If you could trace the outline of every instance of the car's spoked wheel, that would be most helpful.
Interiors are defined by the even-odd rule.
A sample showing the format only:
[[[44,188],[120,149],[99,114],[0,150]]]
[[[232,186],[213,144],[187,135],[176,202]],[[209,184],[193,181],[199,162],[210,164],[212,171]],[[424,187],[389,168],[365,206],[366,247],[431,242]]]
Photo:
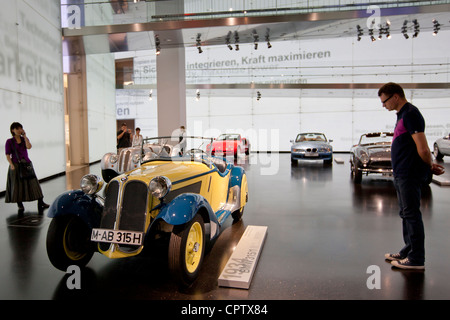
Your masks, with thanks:
[[[191,221],[186,224],[179,226],[175,226],[170,238],[169,249],[169,268],[173,275],[181,284],[189,286],[194,282],[198,275],[203,260],[205,243],[205,239],[204,235],[205,231],[203,219],[198,213]]]
[[[54,218],[50,224],[47,235],[47,239],[46,243],[48,256],[52,264],[57,268],[63,271],[67,270],[68,266],[73,265],[77,265],[83,267],[89,262],[95,252],[95,248],[90,239],[90,230],[83,221],[81,221],[79,217],[67,215]]]

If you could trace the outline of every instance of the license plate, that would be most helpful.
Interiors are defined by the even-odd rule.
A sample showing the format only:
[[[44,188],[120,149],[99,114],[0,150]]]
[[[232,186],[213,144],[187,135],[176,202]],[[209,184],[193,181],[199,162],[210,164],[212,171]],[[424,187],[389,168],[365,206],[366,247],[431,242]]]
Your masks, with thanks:
[[[143,239],[143,232],[127,231],[116,230],[104,229],[93,229],[91,235],[91,241],[98,242],[102,242],[122,244],[137,245],[142,245]]]
[[[307,157],[317,157],[320,155],[316,152],[306,152],[305,155]]]

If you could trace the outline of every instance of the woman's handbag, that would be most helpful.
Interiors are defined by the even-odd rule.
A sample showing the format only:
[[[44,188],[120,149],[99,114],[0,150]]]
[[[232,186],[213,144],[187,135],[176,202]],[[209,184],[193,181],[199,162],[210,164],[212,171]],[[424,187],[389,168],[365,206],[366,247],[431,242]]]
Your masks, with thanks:
[[[23,160],[22,159],[20,163],[19,161],[19,175],[20,179],[31,179],[36,177],[35,172],[33,167],[32,162],[27,162]]]
[[[15,145],[15,141],[13,141],[13,146],[17,159],[19,160],[18,167],[19,178],[23,180],[27,179],[31,179],[36,177],[32,162],[26,162],[24,159],[20,160],[19,159],[18,153]]]

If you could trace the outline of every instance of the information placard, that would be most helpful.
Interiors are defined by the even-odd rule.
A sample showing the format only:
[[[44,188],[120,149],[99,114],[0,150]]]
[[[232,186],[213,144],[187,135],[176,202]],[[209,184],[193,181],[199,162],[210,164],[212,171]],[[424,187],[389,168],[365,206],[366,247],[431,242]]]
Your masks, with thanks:
[[[267,226],[255,226],[249,225],[246,229],[239,242],[218,279],[219,286],[247,289],[250,287],[251,281],[258,262],[259,258],[267,233]]]

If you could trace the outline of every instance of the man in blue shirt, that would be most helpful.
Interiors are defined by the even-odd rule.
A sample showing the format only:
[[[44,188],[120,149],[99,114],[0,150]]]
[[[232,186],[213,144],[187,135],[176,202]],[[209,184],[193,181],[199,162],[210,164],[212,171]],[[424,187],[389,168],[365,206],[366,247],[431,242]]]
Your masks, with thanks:
[[[425,258],[424,239],[424,228],[420,209],[421,187],[430,180],[432,174],[441,175],[444,171],[444,167],[438,164],[433,163],[425,134],[425,121],[418,108],[407,101],[402,86],[391,82],[382,86],[378,91],[378,95],[384,107],[388,110],[397,112],[397,119],[391,149],[391,157],[393,169],[394,183],[397,193],[400,210],[399,214],[402,219],[403,237],[405,245],[397,254],[385,253],[385,258],[391,261],[392,266],[404,269],[424,269]]]

